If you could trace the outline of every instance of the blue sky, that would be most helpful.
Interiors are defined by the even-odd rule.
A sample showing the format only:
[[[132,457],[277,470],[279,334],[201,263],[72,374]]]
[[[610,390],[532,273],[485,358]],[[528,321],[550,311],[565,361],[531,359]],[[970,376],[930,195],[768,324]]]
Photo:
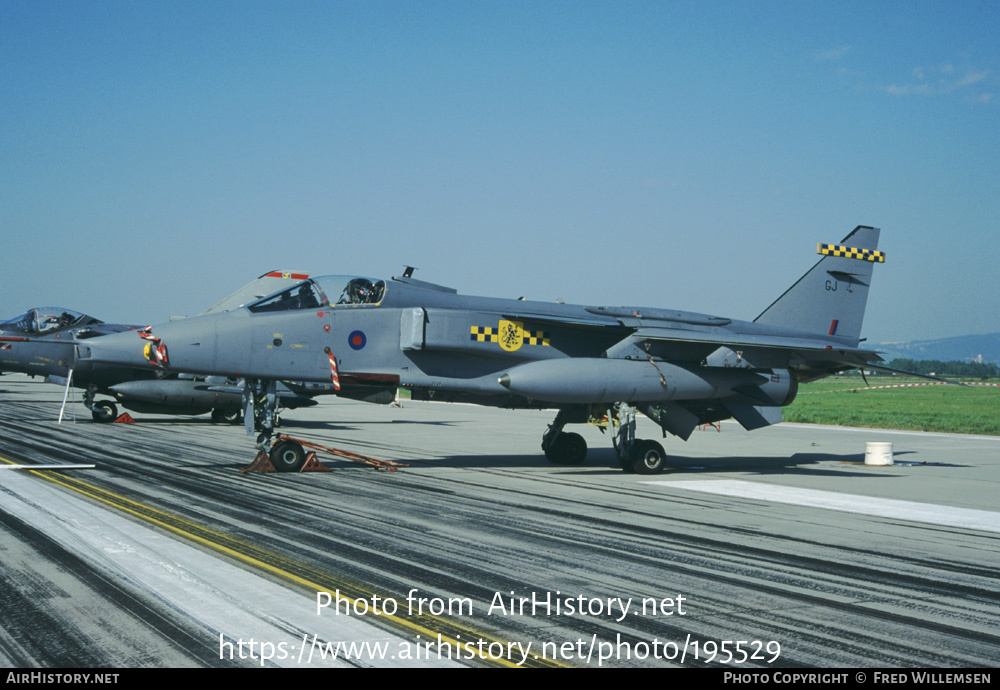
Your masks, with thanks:
[[[864,332],[874,342],[1000,331],[1000,40],[1000,4],[993,2],[361,2],[64,2],[0,0],[0,226],[4,236],[2,318],[38,305],[64,305],[112,322],[153,323],[200,311],[268,269],[389,276],[415,264],[418,278],[451,285],[466,293],[597,304],[661,306],[752,319],[815,261],[816,242],[837,242],[858,224],[880,226],[887,263],[877,267]]]

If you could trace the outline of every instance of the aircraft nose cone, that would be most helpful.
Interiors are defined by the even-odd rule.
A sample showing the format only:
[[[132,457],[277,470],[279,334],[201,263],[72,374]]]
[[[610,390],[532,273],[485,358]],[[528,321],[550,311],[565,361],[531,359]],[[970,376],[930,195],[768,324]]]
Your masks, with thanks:
[[[111,334],[94,339],[86,344],[77,344],[78,359],[93,362],[91,363],[112,364],[146,368],[150,363],[142,356],[142,343],[133,331],[128,331],[120,333]]]
[[[510,389],[510,376],[506,373],[498,377],[498,382],[506,388]]]

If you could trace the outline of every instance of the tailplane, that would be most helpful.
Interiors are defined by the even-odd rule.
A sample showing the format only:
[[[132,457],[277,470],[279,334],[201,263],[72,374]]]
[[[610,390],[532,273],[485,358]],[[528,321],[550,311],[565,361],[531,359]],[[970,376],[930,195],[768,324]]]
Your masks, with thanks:
[[[753,321],[761,324],[819,334],[837,336],[848,340],[855,347],[859,341],[874,264],[884,262],[885,254],[877,251],[880,229],[859,225],[838,245],[819,244],[816,251],[824,257]]]

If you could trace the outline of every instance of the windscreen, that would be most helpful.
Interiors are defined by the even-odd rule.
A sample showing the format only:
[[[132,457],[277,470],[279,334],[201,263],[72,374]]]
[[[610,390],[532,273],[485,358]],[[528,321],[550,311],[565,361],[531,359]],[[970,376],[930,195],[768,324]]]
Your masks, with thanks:
[[[308,280],[263,298],[247,307],[250,311],[256,313],[318,308],[324,305],[325,297],[312,280]]]
[[[11,331],[33,334],[39,334],[79,325],[86,320],[90,323],[96,321],[83,314],[73,310],[55,307],[33,308],[26,313],[0,324],[0,330]]]
[[[344,305],[378,305],[384,297],[386,289],[386,281],[354,276],[330,275],[332,276],[321,276],[314,279],[320,286],[333,306]]]
[[[345,306],[378,305],[382,300],[386,290],[385,280],[376,280],[354,276],[331,275],[313,278],[268,296],[248,306],[248,310],[254,313],[322,308],[332,306]]]

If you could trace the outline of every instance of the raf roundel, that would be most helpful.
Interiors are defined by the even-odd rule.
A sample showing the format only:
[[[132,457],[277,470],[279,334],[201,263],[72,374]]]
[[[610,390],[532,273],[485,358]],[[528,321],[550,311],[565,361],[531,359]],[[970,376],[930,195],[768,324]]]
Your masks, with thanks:
[[[360,350],[365,347],[367,340],[366,336],[361,330],[355,330],[348,337],[348,343],[351,348],[355,350]]]

